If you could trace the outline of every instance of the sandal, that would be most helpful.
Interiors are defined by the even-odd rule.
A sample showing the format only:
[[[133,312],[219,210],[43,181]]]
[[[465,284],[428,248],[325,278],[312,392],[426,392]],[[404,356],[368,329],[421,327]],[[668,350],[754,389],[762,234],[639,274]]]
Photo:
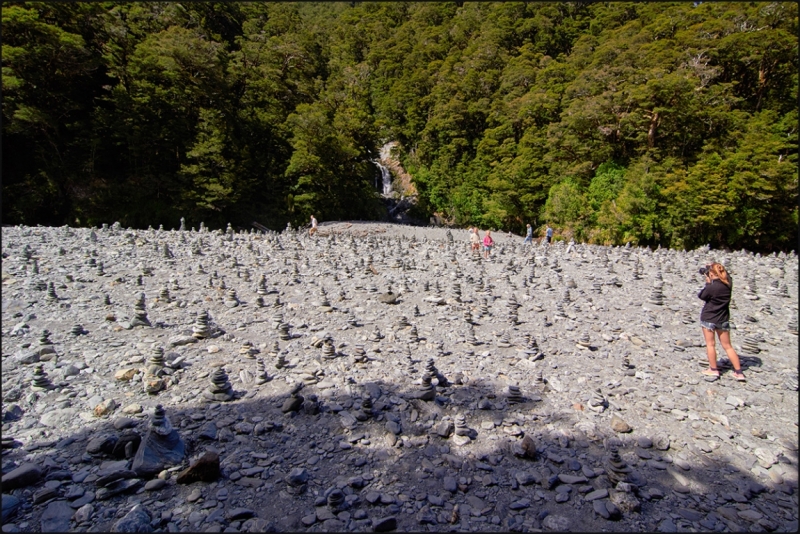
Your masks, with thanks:
[[[736,380],[740,382],[746,382],[746,378],[743,374],[741,369],[739,370],[734,370],[733,377]]]
[[[718,369],[713,369],[709,368],[704,370],[700,373],[707,376],[717,377],[721,376]]]

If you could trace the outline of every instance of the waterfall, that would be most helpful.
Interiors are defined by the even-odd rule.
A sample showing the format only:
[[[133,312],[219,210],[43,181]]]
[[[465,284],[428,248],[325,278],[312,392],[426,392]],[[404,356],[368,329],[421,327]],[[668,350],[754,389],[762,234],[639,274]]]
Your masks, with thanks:
[[[379,153],[379,158],[373,161],[380,170],[381,171],[382,185],[382,194],[387,198],[392,192],[392,179],[390,171],[388,167],[380,162],[387,162],[390,156],[390,151],[397,142],[389,142],[381,147]],[[377,177],[375,187],[378,188]]]
[[[391,194],[392,190],[392,181],[391,174],[388,168],[379,162],[377,160],[375,163],[379,168],[381,172],[382,184],[382,192],[384,196]]]

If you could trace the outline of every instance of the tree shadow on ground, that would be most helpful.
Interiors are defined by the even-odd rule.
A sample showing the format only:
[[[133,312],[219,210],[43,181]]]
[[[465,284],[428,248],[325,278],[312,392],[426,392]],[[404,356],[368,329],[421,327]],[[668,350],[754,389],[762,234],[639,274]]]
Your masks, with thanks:
[[[166,488],[150,493],[138,486],[130,493],[102,501],[103,510],[85,523],[70,526],[77,531],[106,531],[138,502],[150,512],[154,529],[282,531],[373,530],[374,522],[393,515],[399,531],[523,531],[564,527],[574,531],[684,529],[732,531],[759,529],[789,531],[796,525],[796,483],[765,483],[750,472],[737,469],[726,455],[700,452],[695,445],[674,443],[666,451],[638,448],[638,438],[655,436],[618,434],[598,427],[575,425],[576,415],[549,404],[547,390],[521,389],[528,401],[509,405],[506,392],[490,382],[474,381],[438,388],[435,401],[412,399],[419,386],[374,382],[359,384],[338,383],[325,390],[311,384],[299,391],[304,397],[317,396],[320,413],[280,412],[297,375],[282,371],[264,386],[244,385],[232,376],[238,398],[231,402],[166,406],[168,416],[188,446],[185,462],[173,467]],[[112,424],[121,414],[90,423],[60,440],[36,442],[5,451],[2,473],[27,460],[44,467],[42,482],[10,492],[22,500],[28,531],[39,529],[38,519],[46,504],[30,506],[32,496],[52,473],[63,469],[66,457],[82,454],[88,441],[104,433],[120,433]],[[621,521],[610,521],[598,515],[585,497],[595,491],[614,487],[604,470],[610,446],[617,445],[622,459],[640,476],[633,494],[640,503],[640,511],[623,513]],[[222,476],[217,482],[176,485],[174,474],[209,449],[220,453]],[[478,439],[460,447],[442,435],[442,423],[464,413],[468,426],[477,432]],[[135,416],[135,431],[144,436],[153,406],[166,401],[169,391],[149,398],[144,413]],[[107,456],[85,457],[79,464],[67,466],[72,473],[97,472],[103,463],[117,459]],[[306,469],[310,476],[306,490],[298,495],[285,479],[294,468]],[[335,486],[345,493],[346,507],[332,511],[319,501]],[[512,451],[525,435],[533,439],[537,453],[534,459],[518,457]],[[366,421],[357,421],[347,413],[357,415],[365,392],[371,392],[374,414]],[[217,426],[217,439],[205,440],[198,435],[210,420]],[[240,520],[226,514],[241,507],[252,509],[256,518]],[[797,456],[788,451],[779,460],[797,470]],[[193,489],[203,495],[192,503],[185,500]],[[68,479],[57,491],[60,500],[71,483]],[[94,483],[83,481],[87,493],[95,491]],[[398,435],[387,429],[390,421],[397,424]],[[228,490],[227,498],[219,497],[222,486]]]

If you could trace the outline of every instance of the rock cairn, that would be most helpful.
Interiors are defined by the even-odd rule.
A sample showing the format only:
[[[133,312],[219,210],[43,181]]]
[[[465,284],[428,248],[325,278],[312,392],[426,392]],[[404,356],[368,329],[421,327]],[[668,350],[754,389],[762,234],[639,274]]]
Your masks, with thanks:
[[[232,386],[229,381],[228,375],[222,367],[218,367],[211,375],[210,385],[202,394],[204,398],[210,401],[224,401],[222,402],[233,400],[234,396],[234,392]]]
[[[35,366],[31,383],[31,388],[35,391],[44,392],[55,388],[44,370],[43,366],[40,364]]]
[[[130,323],[131,323],[131,326],[143,326],[148,327],[152,326],[148,318],[145,303],[145,293],[140,293],[134,305],[134,316]]]
[[[209,320],[209,316],[208,311],[204,310],[197,314],[197,316],[193,325],[192,330],[192,336],[197,339],[205,339],[210,337]]]

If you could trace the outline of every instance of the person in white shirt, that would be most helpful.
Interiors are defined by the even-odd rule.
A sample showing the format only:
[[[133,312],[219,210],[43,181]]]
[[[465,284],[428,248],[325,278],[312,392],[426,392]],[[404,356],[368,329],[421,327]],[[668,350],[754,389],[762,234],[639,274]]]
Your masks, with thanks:
[[[318,224],[316,219],[313,214],[312,216],[311,214],[311,227],[309,230],[309,236],[314,235],[317,231],[317,226]]]

